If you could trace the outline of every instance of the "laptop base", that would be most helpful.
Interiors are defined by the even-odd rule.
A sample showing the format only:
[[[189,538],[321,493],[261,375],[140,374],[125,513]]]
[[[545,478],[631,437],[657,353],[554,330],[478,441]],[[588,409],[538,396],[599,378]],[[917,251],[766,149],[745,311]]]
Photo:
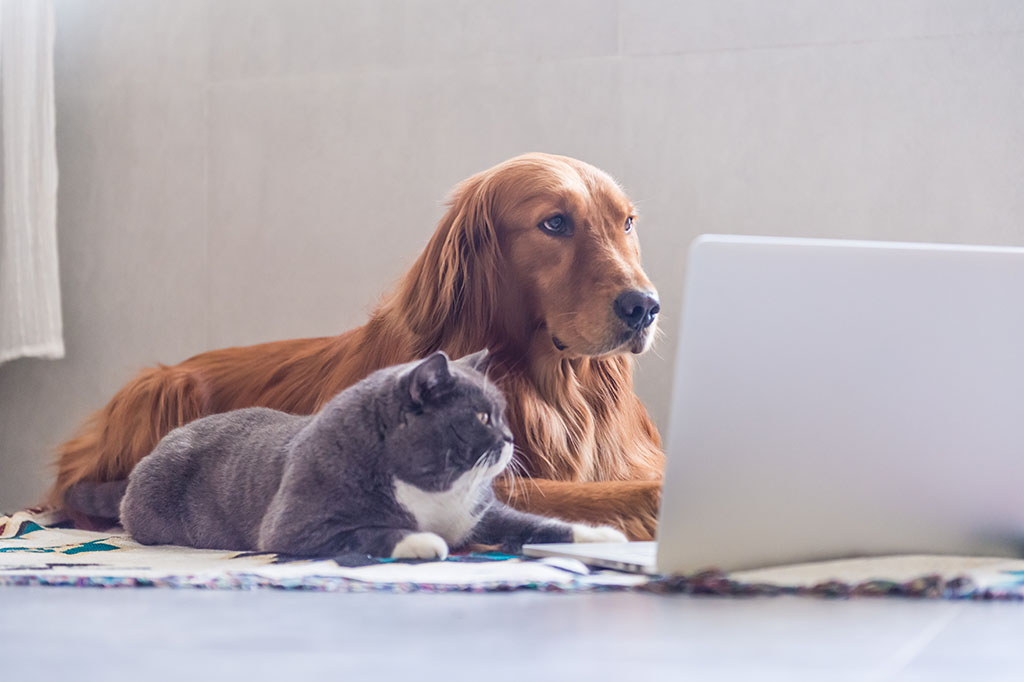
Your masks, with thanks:
[[[563,543],[529,544],[523,546],[523,555],[531,557],[564,557],[576,559],[588,565],[634,573],[656,574],[656,564],[657,542],[647,542],[609,543]]]

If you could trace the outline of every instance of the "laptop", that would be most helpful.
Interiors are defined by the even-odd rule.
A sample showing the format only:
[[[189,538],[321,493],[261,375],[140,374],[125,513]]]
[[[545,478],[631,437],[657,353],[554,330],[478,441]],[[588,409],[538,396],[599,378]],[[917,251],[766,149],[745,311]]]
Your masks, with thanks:
[[[1024,248],[706,235],[691,245],[668,429],[667,459],[657,543],[527,545],[525,555],[573,557],[593,565],[660,574],[688,573],[710,567],[731,570],[868,555],[927,553],[1016,557],[1024,550]]]

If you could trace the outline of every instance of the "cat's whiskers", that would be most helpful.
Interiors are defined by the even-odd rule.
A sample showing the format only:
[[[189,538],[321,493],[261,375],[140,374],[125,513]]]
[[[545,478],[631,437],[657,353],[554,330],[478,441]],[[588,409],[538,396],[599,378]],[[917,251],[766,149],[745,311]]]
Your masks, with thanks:
[[[510,499],[515,496],[516,489],[518,476],[514,473],[510,473],[506,470],[505,481],[506,479]]]
[[[525,466],[517,455],[522,455],[522,451],[517,445],[512,444],[513,454],[508,463],[504,475],[508,483],[509,495],[510,499],[514,498],[517,491],[518,479],[527,475]]]
[[[489,483],[488,478],[490,467],[487,463],[487,455],[490,453],[485,453],[484,456],[480,457],[469,472],[472,477],[471,481],[471,489],[475,491],[478,496],[482,495],[486,489]]]

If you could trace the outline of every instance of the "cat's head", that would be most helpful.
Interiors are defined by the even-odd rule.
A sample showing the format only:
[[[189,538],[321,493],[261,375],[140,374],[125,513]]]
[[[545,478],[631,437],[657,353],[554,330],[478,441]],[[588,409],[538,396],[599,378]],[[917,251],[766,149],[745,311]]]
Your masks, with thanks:
[[[500,473],[512,458],[512,435],[505,420],[505,402],[499,388],[485,376],[489,356],[485,350],[452,362],[441,350],[422,360],[408,365],[393,386],[389,405],[379,405],[389,413],[380,415],[387,425],[384,432],[384,450],[395,476],[424,490],[445,490],[463,474],[471,470],[489,480]]]

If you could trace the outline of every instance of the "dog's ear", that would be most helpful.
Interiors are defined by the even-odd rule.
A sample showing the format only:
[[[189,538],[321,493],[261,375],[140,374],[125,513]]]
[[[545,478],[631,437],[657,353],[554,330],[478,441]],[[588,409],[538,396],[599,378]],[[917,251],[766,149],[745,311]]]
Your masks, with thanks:
[[[456,356],[484,346],[498,306],[500,286],[500,250],[495,227],[494,210],[495,199],[489,173],[485,171],[464,181],[454,190],[449,208],[424,252],[403,281],[398,300],[405,320],[416,337],[416,350],[423,353],[443,347]]]

